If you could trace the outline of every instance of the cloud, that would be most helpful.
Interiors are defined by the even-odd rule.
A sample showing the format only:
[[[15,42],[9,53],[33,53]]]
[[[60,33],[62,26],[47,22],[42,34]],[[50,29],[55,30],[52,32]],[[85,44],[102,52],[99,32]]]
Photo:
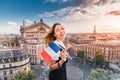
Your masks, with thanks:
[[[45,0],[44,3],[50,2],[53,3],[57,1],[58,0]]]
[[[27,19],[25,21],[26,23],[30,23],[31,24],[33,22]]]
[[[119,17],[120,13],[120,0],[83,0],[85,1],[80,0],[78,2],[79,4],[76,8],[75,6],[73,10],[72,8],[69,12],[71,13],[63,17],[63,20],[67,21],[71,21],[72,23],[72,24],[68,25],[71,26],[71,25],[73,26],[75,25],[72,25],[74,23],[76,23],[75,26],[76,26],[77,30],[76,31],[79,29],[83,30],[82,29],[80,26],[83,26],[87,31],[87,29],[90,30],[93,25],[97,25],[98,29],[99,29],[98,31],[102,32],[102,30],[110,32],[111,28],[112,25],[112,28],[115,27],[114,30],[115,30],[119,29],[117,28],[120,27],[119,23],[120,19]],[[101,26],[108,26],[111,27],[107,29]],[[79,9],[77,8],[78,6],[79,8]],[[103,29],[100,29],[101,28]]]
[[[24,23],[25,26],[33,24],[34,23],[30,20],[27,19],[23,20],[25,24]]]
[[[71,1],[73,0],[45,0],[44,3],[50,2],[53,3],[57,2],[61,3],[62,1],[62,3]]]
[[[76,6],[79,6],[85,8],[83,7],[88,7],[96,5],[99,6],[104,5],[111,4],[115,2],[118,2],[120,0],[76,0],[75,4],[76,2]]]
[[[4,34],[15,33],[16,34],[17,32],[17,35],[20,31],[20,27],[19,26],[18,27],[19,23],[12,21],[7,21],[9,22],[1,23],[0,32],[0,33]],[[3,27],[2,28],[2,26],[3,26]]]
[[[93,4],[98,5],[103,5],[110,4],[115,2],[115,0],[97,0],[99,1]]]
[[[64,2],[69,1],[67,0],[61,0]]]
[[[110,12],[106,13],[109,15],[120,16],[120,11],[112,11]]]
[[[93,8],[89,8],[89,7],[83,9],[79,7],[65,7],[67,8],[63,8],[55,11],[49,12],[44,12],[43,14],[39,14],[38,17],[43,18],[52,18],[64,21],[77,21],[81,19],[83,20],[84,18],[84,20],[88,19],[92,19],[92,16],[93,18],[96,14],[97,15],[101,13],[97,13],[96,10],[97,9],[93,9],[94,7]]]
[[[111,9],[115,8],[115,6],[110,7],[109,5],[114,5],[114,3],[118,0],[76,0],[73,2],[77,5],[76,7],[72,5],[68,7],[57,10],[50,12],[45,12],[42,14],[37,15],[41,18],[51,18],[55,17],[53,18],[58,19],[66,21],[71,21],[71,20],[75,21],[82,20],[93,19],[97,16],[98,17],[102,15],[104,15],[109,11],[110,13]],[[45,0],[51,2],[56,2],[61,1],[63,2],[70,1],[72,0]]]
[[[20,28],[16,26],[11,28],[12,27],[4,26],[1,30],[0,28],[0,33],[5,34],[12,34],[10,33],[16,34],[20,34]]]
[[[68,14],[65,16],[64,16],[62,20],[67,21],[78,21],[81,17],[82,19],[82,17],[84,13],[85,12],[80,12],[80,8],[77,7],[73,7],[73,8],[69,10],[69,14]]]
[[[71,20],[75,20],[73,19],[77,20],[81,20],[79,19],[83,20],[94,20],[92,19],[96,20],[95,19],[105,15],[108,13],[111,13],[109,12],[114,11],[114,15],[119,15],[120,12],[117,11],[120,10],[120,1],[118,0],[119,1],[115,0],[85,0],[83,3],[82,0],[79,0],[80,5],[82,5],[87,6],[83,8],[83,6],[81,7],[82,6],[78,6],[79,8],[78,10],[77,7],[73,7],[77,10],[72,10],[71,9],[72,13],[73,14],[65,16],[66,17],[64,18],[69,20],[71,17]],[[98,5],[94,4],[96,3],[100,4]],[[76,19],[77,17],[78,19]],[[113,15],[113,12],[112,13]]]
[[[120,4],[120,2],[116,0],[75,0],[76,3],[74,4],[79,4],[79,6],[72,6],[68,7],[53,11],[49,12],[45,12],[42,14],[37,15],[41,18],[53,18],[66,21],[70,21],[74,20],[72,21],[85,20],[96,19],[96,17],[98,18],[102,16],[102,15],[106,15],[106,13],[108,13],[114,10],[119,10]],[[71,1],[69,0],[61,0],[64,1]]]
[[[71,13],[74,8],[72,7],[67,7],[62,9],[61,9],[50,12],[44,12],[43,14],[39,14],[38,17],[43,18],[53,18],[53,17],[57,19],[61,19],[65,16],[71,14]]]
[[[119,32],[120,27],[119,29],[119,27],[115,27],[110,25],[106,25],[102,26],[97,26],[97,30],[100,30],[96,32]]]
[[[17,26],[17,23],[12,21],[9,21],[5,23],[9,26]]]
[[[51,18],[54,19],[52,18],[64,21],[77,21],[81,19],[87,14],[88,14],[87,10],[84,10],[79,7],[68,7],[64,8],[50,12],[44,12],[43,14],[39,14],[38,17],[41,18]]]
[[[39,14],[38,17],[42,18],[45,17],[49,17],[47,18],[52,17],[53,17],[55,12],[55,11],[51,12],[44,12],[43,14]]]

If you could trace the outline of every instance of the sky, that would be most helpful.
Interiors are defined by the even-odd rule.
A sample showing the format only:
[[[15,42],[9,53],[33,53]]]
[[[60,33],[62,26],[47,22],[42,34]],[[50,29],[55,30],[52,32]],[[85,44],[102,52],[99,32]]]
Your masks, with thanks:
[[[41,18],[42,19],[44,20],[42,21],[50,26],[51,26],[56,22],[58,22],[65,27],[67,33],[89,33],[93,32],[94,26],[95,25],[96,25],[96,29],[98,33],[105,32],[120,32],[120,0],[0,0],[0,34],[7,34],[11,33],[16,34],[20,34],[20,26],[23,25],[23,20],[25,20],[25,24],[26,26],[30,25],[34,23],[34,21],[39,22]]]

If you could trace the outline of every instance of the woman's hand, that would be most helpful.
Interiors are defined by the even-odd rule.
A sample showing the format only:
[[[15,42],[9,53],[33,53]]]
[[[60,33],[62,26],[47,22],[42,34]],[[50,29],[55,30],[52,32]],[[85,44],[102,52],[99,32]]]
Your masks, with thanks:
[[[68,43],[66,46],[67,48],[68,49],[72,47],[72,45]]]
[[[66,59],[68,56],[68,54],[66,50],[62,50],[60,53],[60,56],[63,61],[66,61]]]

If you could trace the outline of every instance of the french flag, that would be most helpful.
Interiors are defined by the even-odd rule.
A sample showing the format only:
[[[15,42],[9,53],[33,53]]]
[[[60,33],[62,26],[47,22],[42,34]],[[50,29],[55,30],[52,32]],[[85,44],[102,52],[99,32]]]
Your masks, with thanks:
[[[50,44],[41,54],[46,63],[52,62],[50,61],[52,60],[57,60],[59,55],[59,51],[62,49],[54,42],[51,42]]]

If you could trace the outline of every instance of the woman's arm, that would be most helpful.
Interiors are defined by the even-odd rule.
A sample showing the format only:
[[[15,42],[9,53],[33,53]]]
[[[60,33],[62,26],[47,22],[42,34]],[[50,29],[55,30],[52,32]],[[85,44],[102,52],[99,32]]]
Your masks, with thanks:
[[[57,62],[53,60],[53,62],[52,60],[49,67],[51,71],[57,69],[61,67],[64,62],[64,60],[61,60]]]
[[[51,71],[59,68],[63,66],[61,65],[66,61],[67,53],[66,51],[61,51],[60,54],[61,60],[57,62],[55,60],[51,61],[50,66],[49,67]]]

